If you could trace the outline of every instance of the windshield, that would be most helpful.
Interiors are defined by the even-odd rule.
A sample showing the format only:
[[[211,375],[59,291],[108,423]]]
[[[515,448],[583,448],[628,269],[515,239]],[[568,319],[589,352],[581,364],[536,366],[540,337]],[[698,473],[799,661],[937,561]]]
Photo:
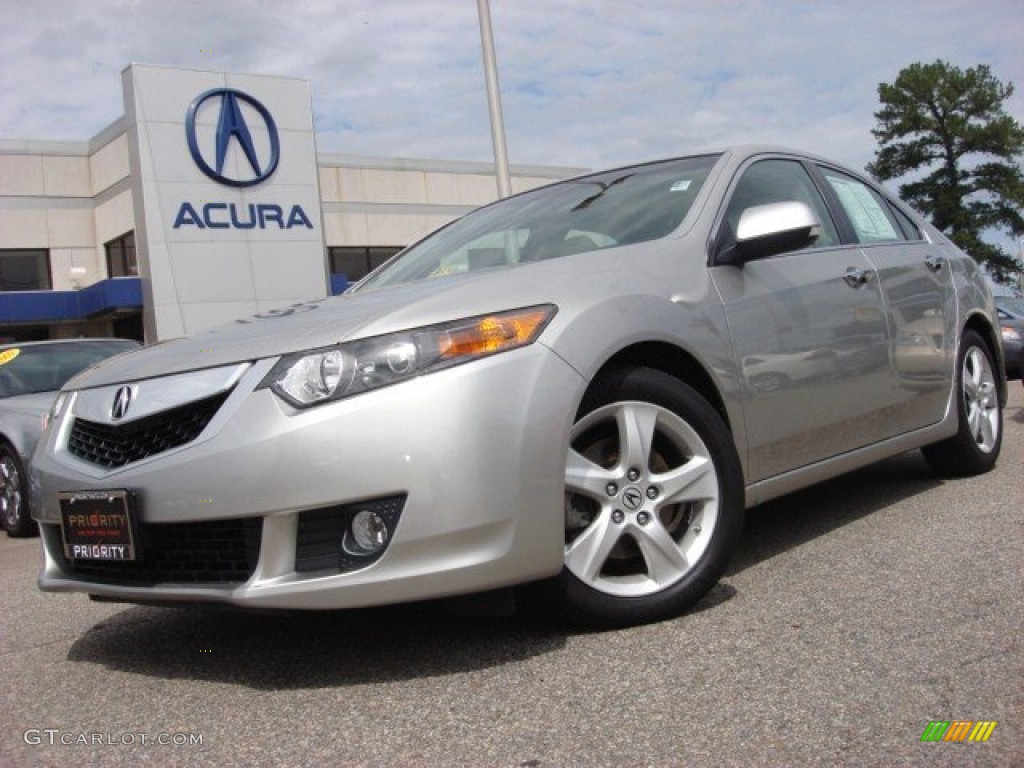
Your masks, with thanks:
[[[122,339],[112,339],[108,341],[70,342],[19,346],[13,345],[0,349],[0,398],[58,390],[73,376],[88,367],[106,358],[139,347],[136,342]]]
[[[435,278],[472,271],[556,258],[577,253],[643,242],[666,236],[680,225],[719,155],[708,155],[636,166],[578,178],[518,195],[474,211],[410,248],[357,286],[356,291]]]

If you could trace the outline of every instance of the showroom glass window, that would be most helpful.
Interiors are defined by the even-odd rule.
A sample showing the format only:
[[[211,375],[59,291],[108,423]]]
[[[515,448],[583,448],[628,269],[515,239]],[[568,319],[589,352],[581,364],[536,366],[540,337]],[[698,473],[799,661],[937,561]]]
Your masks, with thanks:
[[[384,263],[403,248],[394,246],[343,246],[328,248],[331,274],[344,274],[350,283],[361,279],[372,270]]]
[[[0,250],[0,291],[17,291],[50,290],[52,286],[49,259],[49,251],[45,249],[12,250]]]
[[[105,244],[108,277],[133,277],[138,275],[138,267],[134,232],[131,231]]]
[[[736,227],[743,212],[749,208],[773,203],[790,202],[801,202],[807,204],[814,212],[822,226],[822,233],[812,246],[825,247],[838,244],[839,236],[822,195],[801,163],[795,160],[769,159],[755,162],[744,170],[733,192],[725,214],[720,242],[724,246],[735,242]]]

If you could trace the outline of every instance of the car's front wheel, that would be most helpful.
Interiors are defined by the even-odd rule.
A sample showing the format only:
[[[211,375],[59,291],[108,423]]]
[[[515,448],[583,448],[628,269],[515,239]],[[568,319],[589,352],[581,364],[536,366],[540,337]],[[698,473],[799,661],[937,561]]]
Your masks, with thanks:
[[[9,445],[0,443],[0,523],[11,537],[25,537],[33,535],[36,531],[36,524],[31,518],[28,505],[27,480],[23,466],[16,453]]]
[[[566,466],[564,570],[561,579],[562,594],[574,618],[590,624],[610,626],[644,623],[677,615],[695,603],[718,581],[740,536],[744,505],[742,473],[730,432],[716,410],[694,389],[662,372],[650,369],[617,370],[598,381],[584,400],[572,431]]]
[[[926,461],[936,473],[948,477],[960,477],[977,475],[988,471],[995,465],[1000,452],[1002,436],[1002,412],[993,357],[987,344],[976,332],[968,330],[963,337],[957,363],[956,380],[956,405],[958,412],[958,431],[953,437],[921,449]]]

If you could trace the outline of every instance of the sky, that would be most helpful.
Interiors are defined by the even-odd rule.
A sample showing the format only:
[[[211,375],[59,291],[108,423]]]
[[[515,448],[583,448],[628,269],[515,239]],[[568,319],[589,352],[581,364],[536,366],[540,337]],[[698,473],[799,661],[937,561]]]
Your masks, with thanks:
[[[1024,0],[490,0],[509,159],[512,165],[549,165],[599,169],[736,143],[775,143],[824,155],[861,171],[872,158],[878,83],[891,82],[905,65],[942,59],[963,68],[987,63],[996,77],[1024,89]],[[318,150],[351,155],[493,161],[476,0],[0,0],[0,139],[88,140],[123,113],[120,72],[130,63],[299,77],[311,81]],[[1007,104],[1008,113],[1024,123],[1024,91],[1018,90]]]

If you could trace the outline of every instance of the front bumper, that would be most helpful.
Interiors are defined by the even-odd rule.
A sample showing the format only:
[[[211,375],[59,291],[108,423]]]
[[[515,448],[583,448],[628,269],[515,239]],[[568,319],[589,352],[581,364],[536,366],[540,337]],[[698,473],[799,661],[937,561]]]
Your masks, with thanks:
[[[534,345],[333,403],[298,411],[257,385],[274,361],[259,362],[243,375],[207,427],[186,445],[110,470],[72,456],[65,445],[75,406],[73,401],[35,454],[32,471],[34,514],[42,527],[45,561],[38,585],[47,591],[79,591],[128,602],[199,601],[272,608],[331,609],[400,602],[476,592],[557,574],[562,565],[565,450],[573,416],[584,382],[578,374],[546,347]],[[117,564],[99,576],[80,574],[63,553],[58,496],[60,492],[123,489],[137,494],[140,524],[161,534],[181,526],[201,532],[242,526],[241,541],[251,551],[252,572],[222,583],[178,580],[164,572],[142,584],[117,577]],[[299,541],[310,519],[330,518],[333,509],[343,520],[355,504],[397,502],[401,512],[390,544],[378,560],[354,569],[327,567],[310,571]]]

